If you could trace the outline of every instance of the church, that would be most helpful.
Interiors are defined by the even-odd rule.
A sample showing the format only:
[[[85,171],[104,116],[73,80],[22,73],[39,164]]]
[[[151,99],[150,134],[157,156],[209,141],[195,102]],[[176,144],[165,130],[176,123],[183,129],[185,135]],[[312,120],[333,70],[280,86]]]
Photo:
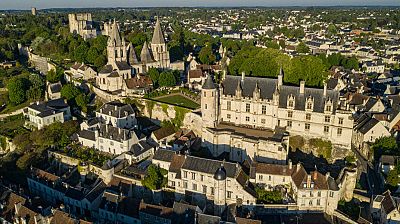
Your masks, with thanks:
[[[136,87],[129,84],[134,83],[142,83],[150,85],[149,80],[139,80],[147,77],[140,75],[146,73],[151,68],[156,68],[162,70],[184,70],[184,63],[180,61],[171,63],[168,48],[161,27],[159,19],[157,19],[152,39],[150,45],[146,41],[143,45],[139,59],[135,53],[134,46],[130,43],[126,42],[124,38],[120,36],[120,32],[116,20],[109,28],[109,37],[107,45],[107,63],[100,71],[96,79],[97,86],[103,90],[116,93],[124,93],[131,92],[130,89]]]
[[[201,100],[201,109],[203,124],[203,144],[208,147],[214,156],[220,156],[227,153],[230,160],[240,162],[249,159],[261,162],[284,164],[288,150],[288,133],[292,136],[299,135],[307,139],[318,138],[331,141],[333,145],[345,148],[350,148],[354,121],[348,106],[345,101],[340,100],[338,90],[328,90],[326,85],[321,89],[305,87],[305,82],[301,81],[299,86],[289,86],[283,84],[283,70],[281,69],[277,79],[253,77],[227,75],[219,86],[215,84],[211,76],[207,77],[202,87]]]

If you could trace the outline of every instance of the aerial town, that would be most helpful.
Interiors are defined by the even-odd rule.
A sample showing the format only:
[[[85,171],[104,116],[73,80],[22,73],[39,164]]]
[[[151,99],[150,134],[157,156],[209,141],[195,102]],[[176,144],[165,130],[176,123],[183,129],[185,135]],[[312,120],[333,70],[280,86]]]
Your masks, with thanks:
[[[192,8],[109,8],[0,10],[0,223],[27,224],[117,223],[130,224],[284,224],[345,224],[392,224],[400,222],[400,7]]]

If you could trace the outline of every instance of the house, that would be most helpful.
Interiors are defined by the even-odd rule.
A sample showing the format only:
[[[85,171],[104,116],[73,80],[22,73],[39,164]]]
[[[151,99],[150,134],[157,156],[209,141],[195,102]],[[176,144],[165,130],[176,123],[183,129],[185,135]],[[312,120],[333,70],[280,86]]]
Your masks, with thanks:
[[[99,207],[99,221],[105,223],[112,223],[135,224],[140,224],[139,213],[139,207],[140,201],[136,199],[124,196],[120,194],[120,192],[113,191],[108,188],[104,193]]]
[[[151,137],[159,146],[159,147],[163,147],[165,148],[169,143],[171,141],[174,139],[175,132],[174,127],[170,126],[164,126],[152,132]]]
[[[75,79],[82,79],[87,80],[95,78],[97,76],[97,72],[92,68],[89,66],[82,63],[75,62],[75,64],[71,66],[70,71]]]
[[[376,139],[387,136],[391,136],[390,132],[389,132],[388,128],[386,128],[384,124],[369,114],[363,114],[361,117],[356,120],[356,124],[354,128],[354,131],[352,139],[353,145],[360,149],[362,148],[364,142],[375,142]]]
[[[47,100],[52,100],[61,98],[61,92],[62,86],[61,82],[53,83],[51,83],[47,82],[46,99]]]
[[[400,217],[399,206],[400,199],[392,196],[389,190],[388,190],[381,195],[377,195],[372,199],[371,204],[372,208],[371,211],[373,219],[377,221],[378,223],[389,224],[395,224],[400,223]]]
[[[28,119],[27,125],[35,127],[39,129],[43,128],[44,126],[49,125],[56,122],[60,122],[62,123],[72,118],[69,105],[61,98],[43,102],[38,102],[34,103],[29,106],[24,110],[24,114]]]
[[[379,161],[379,165],[381,172],[387,175],[391,170],[395,169],[398,163],[398,158],[397,156],[389,155],[382,155]]]

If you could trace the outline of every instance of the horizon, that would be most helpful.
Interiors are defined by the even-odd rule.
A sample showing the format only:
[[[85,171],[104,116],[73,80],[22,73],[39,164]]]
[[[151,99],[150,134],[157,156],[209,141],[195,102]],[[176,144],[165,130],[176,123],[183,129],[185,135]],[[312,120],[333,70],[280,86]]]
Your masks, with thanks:
[[[344,1],[346,0],[337,1],[331,2],[333,1],[322,0],[317,2],[313,0],[302,0],[298,1],[292,0],[269,0],[268,2],[260,0],[250,0],[245,3],[238,0],[223,0],[219,1],[207,0],[196,1],[195,3],[187,0],[175,0],[169,1],[153,0],[149,0],[145,2],[124,0],[109,1],[105,0],[89,0],[82,2],[78,0],[64,1],[66,0],[27,0],[23,2],[19,2],[14,0],[2,0],[0,3],[0,11],[13,10],[30,10],[33,6],[39,10],[62,9],[97,9],[140,8],[247,8],[251,7],[256,8],[258,7],[263,8],[296,7],[300,8],[305,7],[400,7],[400,1],[390,0],[366,0],[362,1],[358,0]]]

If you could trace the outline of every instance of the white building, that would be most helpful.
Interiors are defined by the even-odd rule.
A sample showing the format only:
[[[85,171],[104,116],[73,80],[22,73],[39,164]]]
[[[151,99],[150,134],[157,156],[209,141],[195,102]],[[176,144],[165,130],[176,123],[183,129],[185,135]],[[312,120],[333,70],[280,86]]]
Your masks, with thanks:
[[[72,118],[69,105],[64,102],[64,99],[59,98],[59,99],[52,100],[45,102],[38,102],[34,103],[27,107],[24,111],[25,116],[28,118],[29,122],[27,122],[27,125],[31,125],[39,129],[43,128],[44,126],[49,125],[56,122],[60,122],[62,123]]]

